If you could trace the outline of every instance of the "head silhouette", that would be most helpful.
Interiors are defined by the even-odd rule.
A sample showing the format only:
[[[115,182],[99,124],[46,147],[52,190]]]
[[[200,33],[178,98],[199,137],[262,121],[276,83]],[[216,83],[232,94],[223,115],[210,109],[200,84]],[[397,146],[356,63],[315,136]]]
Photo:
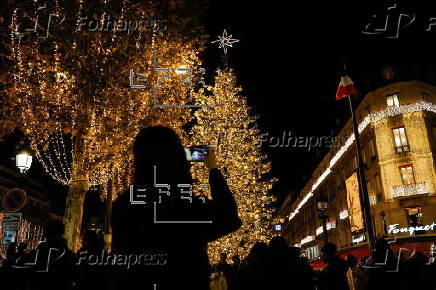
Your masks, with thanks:
[[[266,243],[262,242],[258,242],[254,244],[250,251],[249,255],[249,259],[251,263],[253,263],[257,264],[262,263],[267,259],[269,251],[268,246]]]
[[[172,129],[161,126],[156,126],[143,129],[138,133],[134,145],[134,164],[135,169],[134,180],[134,184],[153,184],[154,172],[154,166],[156,166],[156,182],[168,184],[185,183],[192,183],[189,168],[189,164],[186,158],[184,148],[178,136]]]
[[[288,246],[284,237],[282,236],[276,236],[272,238],[269,243],[270,250],[275,253],[282,252],[287,250]]]
[[[326,243],[321,249],[321,254],[322,258],[325,262],[329,262],[330,261],[335,257],[337,250],[337,248],[335,244],[331,243]]]

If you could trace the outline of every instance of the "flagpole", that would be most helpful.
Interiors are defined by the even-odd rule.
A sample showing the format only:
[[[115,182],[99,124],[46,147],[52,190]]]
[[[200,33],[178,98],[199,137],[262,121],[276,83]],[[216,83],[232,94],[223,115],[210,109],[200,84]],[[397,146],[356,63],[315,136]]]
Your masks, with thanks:
[[[353,125],[357,155],[358,168],[360,189],[359,191],[361,208],[363,213],[365,228],[367,232],[368,238],[368,243],[371,254],[375,246],[375,231],[374,229],[371,215],[369,198],[366,181],[365,172],[361,150],[359,133],[358,130],[358,126],[355,114],[353,108],[350,95],[348,94],[347,96],[349,103],[353,124]]]

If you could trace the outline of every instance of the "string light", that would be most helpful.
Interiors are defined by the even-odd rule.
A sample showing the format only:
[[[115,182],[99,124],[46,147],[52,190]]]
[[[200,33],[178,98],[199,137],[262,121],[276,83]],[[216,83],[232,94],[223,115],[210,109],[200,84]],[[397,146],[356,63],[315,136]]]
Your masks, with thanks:
[[[22,218],[17,232],[16,239],[16,243],[27,243],[27,250],[30,251],[34,250],[38,246],[39,242],[43,239],[43,229],[41,226],[31,223],[28,219]],[[0,245],[0,256],[6,259],[6,253],[8,245]],[[2,226],[3,220],[3,216],[4,215],[0,214],[0,240],[3,241],[3,231]]]
[[[401,185],[392,187],[391,192],[392,197],[410,196],[415,195],[424,194],[429,192],[427,185],[424,181],[420,183],[415,184]]]
[[[300,247],[304,244],[308,243],[315,240],[315,236],[311,235],[308,236],[301,240],[300,244],[299,245]]]
[[[144,14],[169,21],[165,33],[152,31],[128,34],[115,29],[108,33],[93,32],[79,29],[80,21],[88,11],[101,11],[100,2],[82,1],[77,5],[73,2],[47,2],[47,9],[53,9],[59,16],[64,11],[70,11],[72,15],[77,15],[77,21],[62,23],[61,27],[53,26],[47,39],[38,38],[38,33],[20,34],[19,28],[26,26],[20,22],[18,15],[33,14],[28,12],[26,7],[14,10],[11,25],[11,49],[10,84],[2,88],[2,107],[0,127],[0,139],[17,128],[21,129],[29,139],[31,147],[46,172],[57,181],[70,187],[70,192],[81,192],[77,198],[86,194],[87,186],[96,188],[107,183],[115,173],[123,178],[115,178],[113,199],[127,187],[133,157],[131,149],[135,137],[139,130],[156,122],[175,128],[181,128],[193,119],[192,110],[184,108],[153,108],[153,87],[157,84],[152,60],[154,48],[158,53],[159,66],[172,68],[181,63],[193,70],[194,78],[199,78],[201,64],[200,55],[204,47],[206,37],[199,25],[193,33],[186,34],[186,30],[192,31],[192,21],[186,21],[186,17],[195,18],[178,12],[188,4],[183,1],[175,1],[173,9],[164,12],[157,6],[147,2],[133,3],[124,0],[117,3],[106,1],[102,12],[120,15],[119,19],[140,19]],[[172,79],[166,82],[159,89],[162,104],[186,104],[192,102],[191,88],[172,74]],[[134,90],[126,85],[130,68],[145,73],[146,89]],[[74,217],[82,217],[79,207],[72,209],[68,203],[66,213],[67,231]],[[148,45],[149,41],[152,34],[152,46]]]
[[[199,109],[195,114],[197,124],[191,130],[192,137],[185,141],[191,144],[205,144],[212,145],[215,149],[218,163],[235,198],[237,204],[239,217],[243,221],[240,229],[216,241],[209,244],[208,251],[211,263],[218,263],[220,253],[225,252],[231,255],[239,254],[242,259],[246,256],[255,242],[268,242],[274,234],[272,230],[272,210],[270,204],[274,199],[269,193],[276,179],[263,178],[270,170],[271,166],[265,155],[261,152],[258,142],[259,131],[256,125],[256,118],[249,114],[249,107],[244,97],[240,96],[241,88],[237,87],[235,74],[231,69],[217,71],[214,87],[209,87],[203,92],[198,92],[195,96],[198,103],[208,104],[213,107]],[[208,172],[203,164],[193,164],[193,175],[199,184],[208,184]],[[207,189],[207,194],[210,198],[210,193]]]

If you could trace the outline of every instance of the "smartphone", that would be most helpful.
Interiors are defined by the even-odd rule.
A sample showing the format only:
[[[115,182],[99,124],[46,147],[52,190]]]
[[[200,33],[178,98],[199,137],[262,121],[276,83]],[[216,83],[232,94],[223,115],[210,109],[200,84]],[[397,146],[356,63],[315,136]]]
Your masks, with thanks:
[[[209,147],[205,145],[201,145],[199,146],[193,146],[186,148],[185,147],[185,152],[187,160],[190,162],[204,162],[206,156],[208,155],[209,151]]]

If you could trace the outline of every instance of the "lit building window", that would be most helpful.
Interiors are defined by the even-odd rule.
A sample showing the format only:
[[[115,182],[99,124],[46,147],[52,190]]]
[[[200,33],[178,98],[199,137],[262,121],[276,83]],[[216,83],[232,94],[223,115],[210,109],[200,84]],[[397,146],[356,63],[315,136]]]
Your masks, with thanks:
[[[397,93],[395,94],[389,95],[386,97],[387,101],[387,106],[390,107],[394,107],[392,106],[399,107],[399,94]]]
[[[409,226],[414,227],[421,226],[422,224],[422,212],[420,207],[416,207],[412,208],[406,208],[407,217],[408,217]]]
[[[344,210],[340,212],[339,215],[339,216],[341,220],[346,219],[349,215],[348,210]]]
[[[319,258],[320,254],[319,250],[319,246],[315,245],[317,246],[308,247],[306,251],[307,255],[307,258],[310,260],[314,260],[318,258]]]
[[[352,244],[357,244],[365,241],[366,239],[365,235],[363,234],[360,235],[356,237],[352,237]]]
[[[392,129],[394,137],[396,149],[397,154],[398,153],[410,151],[410,148],[408,142],[406,133],[405,128],[403,125],[402,127],[400,127]]]
[[[410,163],[409,165],[406,165],[399,167],[402,180],[403,184],[406,185],[411,184],[415,184],[415,180],[413,171],[413,167]]]

